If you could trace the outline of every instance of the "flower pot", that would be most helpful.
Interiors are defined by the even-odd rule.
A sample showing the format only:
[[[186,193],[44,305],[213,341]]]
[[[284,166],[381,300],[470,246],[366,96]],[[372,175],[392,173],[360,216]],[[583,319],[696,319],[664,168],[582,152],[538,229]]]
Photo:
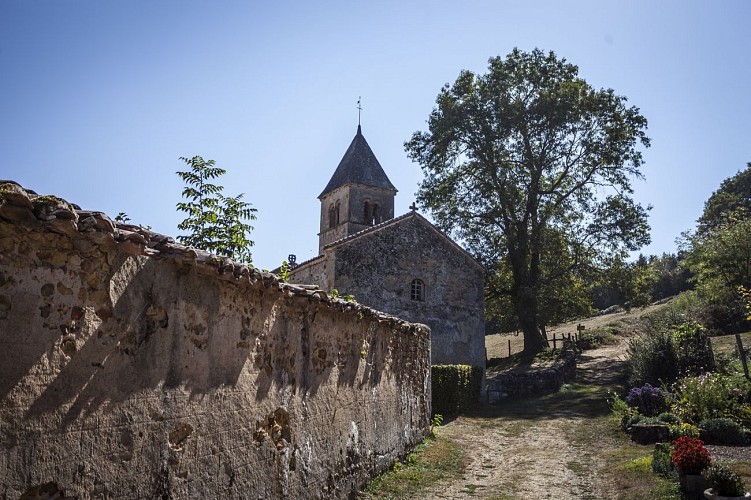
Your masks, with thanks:
[[[736,496],[730,497],[726,496],[722,496],[715,494],[714,489],[710,488],[704,491],[704,498],[711,500],[736,500],[747,499],[751,498],[751,493],[746,492],[744,496]]]
[[[679,476],[681,486],[684,492],[686,492],[690,500],[703,500],[705,497],[705,492],[708,488],[709,484],[705,478],[699,474],[685,474],[681,473]]]

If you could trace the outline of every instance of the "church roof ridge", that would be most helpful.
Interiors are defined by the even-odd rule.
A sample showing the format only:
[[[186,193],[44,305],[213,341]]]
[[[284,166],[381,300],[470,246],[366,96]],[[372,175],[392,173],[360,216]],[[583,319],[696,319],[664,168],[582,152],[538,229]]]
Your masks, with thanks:
[[[337,188],[347,184],[359,184],[391,190],[395,192],[398,191],[391,182],[362,134],[361,126],[358,124],[357,132],[324,190],[320,193],[319,198]]]
[[[292,270],[296,270],[302,267],[315,262],[321,260],[326,256],[323,255],[318,255],[314,257],[313,257],[295,265],[295,266],[290,269]],[[274,273],[277,274],[279,273]]]
[[[476,258],[463,248],[451,238],[415,210],[412,210],[402,215],[385,221],[330,243],[324,246],[323,249],[332,248],[369,234],[398,223],[411,217],[413,217],[422,222],[428,225],[452,246],[463,254],[484,271],[484,267]],[[320,255],[312,260],[322,257],[324,255]]]
[[[365,234],[370,233],[382,228],[393,224],[410,216],[415,214],[415,212],[408,212],[398,217],[392,218],[375,225],[339,239],[332,242],[324,246],[324,249],[332,247],[359,237]]]

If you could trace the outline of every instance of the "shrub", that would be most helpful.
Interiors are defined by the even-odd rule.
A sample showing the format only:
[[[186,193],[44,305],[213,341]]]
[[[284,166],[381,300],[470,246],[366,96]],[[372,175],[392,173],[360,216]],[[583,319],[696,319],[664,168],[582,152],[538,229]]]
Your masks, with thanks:
[[[668,412],[663,412],[658,415],[658,419],[663,422],[669,424],[677,424],[681,423],[681,422],[680,418],[676,415],[672,413]]]
[[[707,326],[709,330],[716,333],[719,332],[727,334],[732,333],[740,333],[747,330],[748,325],[744,308],[745,306],[742,300],[736,300],[725,303],[720,303],[708,302],[704,303],[697,313],[697,318],[703,324]]]
[[[702,473],[712,487],[716,495],[730,497],[742,497],[746,491],[746,487],[744,482],[738,474],[727,466],[720,464],[715,464],[710,466],[705,470]]]
[[[632,338],[629,347],[629,383],[634,387],[645,383],[656,384],[673,382],[681,375],[700,374],[709,366],[709,355],[706,346],[707,331],[698,323],[676,317],[663,316],[653,318],[646,331]],[[672,322],[679,320],[679,323]]]
[[[671,451],[670,444],[666,443],[656,443],[654,451],[653,450],[652,470],[656,473],[668,478],[675,476],[675,472],[671,460]]]
[[[712,418],[701,422],[700,427],[702,431],[702,437],[706,443],[724,445],[741,445],[746,444],[748,436],[748,431],[737,422],[729,418]]]
[[[665,423],[660,420],[656,417],[637,414],[631,418],[628,422],[628,427],[638,424],[647,425],[664,425]]]
[[[720,352],[714,351],[715,363],[715,371],[726,374],[736,372],[741,370],[740,358],[738,357],[737,352]]]
[[[659,314],[672,323],[677,324],[684,321],[689,318],[697,318],[704,305],[704,303],[695,291],[684,291],[670,301],[665,309]]]
[[[649,329],[649,330],[632,338],[629,344],[629,369],[628,380],[631,386],[640,386],[646,383],[658,385],[662,382],[671,383],[678,377],[678,356],[672,333],[665,328]]]
[[[611,331],[607,328],[602,328],[584,331],[579,334],[578,340],[576,346],[583,350],[593,349],[601,345],[611,344],[615,342],[615,337]]]
[[[654,387],[648,383],[641,387],[635,387],[631,389],[625,399],[626,403],[636,408],[642,414],[648,416],[656,416],[669,408],[669,402],[670,398],[668,394],[659,387]]]
[[[681,373],[686,374],[696,374],[701,373],[709,368],[710,361],[707,346],[707,332],[700,324],[693,321],[687,321],[673,326],[673,337],[676,344],[676,351],[678,355],[678,368]]]
[[[471,405],[479,400],[483,371],[482,367],[472,367],[468,365],[432,365],[431,372],[432,410],[434,414],[439,413],[443,415],[454,415],[460,413]]]
[[[670,435],[671,439],[675,440],[683,437],[700,438],[700,429],[696,426],[686,423],[679,423],[681,424],[670,425],[669,427]]]
[[[685,377],[674,385],[675,399],[673,410],[682,420],[696,424],[704,420],[725,417],[736,419],[740,416],[746,415],[744,402],[748,382],[740,378],[714,373],[706,373],[699,376]]]
[[[683,474],[698,474],[711,463],[711,457],[702,440],[697,438],[687,437],[682,437],[673,442],[673,447],[671,451],[671,458],[673,462]]]
[[[740,404],[747,404],[751,402],[751,382],[742,375],[738,369],[737,371],[727,374],[728,382],[728,397]]]
[[[631,421],[635,419],[637,423],[640,416],[637,409],[628,405],[622,398],[616,394],[611,392],[610,395],[611,399],[610,404],[612,413],[619,418],[621,428],[625,431],[632,425]]]

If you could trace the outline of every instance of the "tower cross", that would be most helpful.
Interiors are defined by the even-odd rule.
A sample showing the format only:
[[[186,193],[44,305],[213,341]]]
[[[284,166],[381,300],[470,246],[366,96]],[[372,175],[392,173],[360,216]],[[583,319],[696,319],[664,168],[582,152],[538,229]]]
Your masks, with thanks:
[[[358,126],[360,126],[360,121],[362,108],[361,103],[361,96],[359,96],[358,99],[357,103],[358,115]]]

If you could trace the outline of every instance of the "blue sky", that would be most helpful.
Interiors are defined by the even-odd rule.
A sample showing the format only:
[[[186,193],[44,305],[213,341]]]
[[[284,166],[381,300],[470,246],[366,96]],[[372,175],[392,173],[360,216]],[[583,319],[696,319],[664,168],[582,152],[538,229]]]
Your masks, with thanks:
[[[362,95],[364,135],[397,189],[396,214],[406,213],[423,173],[407,158],[402,144],[417,130],[423,130],[442,84],[454,81],[462,69],[484,72],[489,57],[508,54],[513,48],[551,50],[580,67],[580,75],[596,88],[614,88],[647,116],[653,146],[645,151],[645,182],[635,182],[636,199],[653,206],[650,219],[653,242],[644,253],[675,252],[675,237],[693,227],[709,194],[751,160],[751,42],[749,1],[488,1],[278,1],[274,2],[206,1],[63,1],[1,0],[0,11],[0,178],[12,179],[42,194],[55,194],[89,209],[128,213],[133,221],[174,236],[182,216],[174,210],[183,186],[174,172],[184,167],[178,157],[200,155],[229,171],[222,181],[227,195],[242,193],[256,208],[254,264],[273,269],[291,252],[301,261],[316,255],[320,194],[357,130],[357,98]]]

